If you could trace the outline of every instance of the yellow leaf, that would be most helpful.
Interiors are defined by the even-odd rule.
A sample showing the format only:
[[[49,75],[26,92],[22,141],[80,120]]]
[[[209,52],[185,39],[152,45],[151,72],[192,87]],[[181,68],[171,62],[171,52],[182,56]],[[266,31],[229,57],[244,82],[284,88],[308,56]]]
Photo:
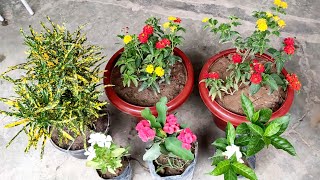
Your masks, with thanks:
[[[64,137],[72,141],[74,140],[74,138],[66,132],[64,131],[62,131],[62,133],[63,137]]]
[[[12,123],[5,125],[5,128],[10,128],[20,125],[29,121],[31,120],[28,119],[21,119],[23,120],[16,121]]]

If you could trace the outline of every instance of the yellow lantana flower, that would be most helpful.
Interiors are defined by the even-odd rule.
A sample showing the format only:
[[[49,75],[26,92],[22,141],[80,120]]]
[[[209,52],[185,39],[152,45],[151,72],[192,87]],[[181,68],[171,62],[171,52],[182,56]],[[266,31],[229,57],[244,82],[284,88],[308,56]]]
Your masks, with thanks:
[[[259,31],[266,31],[268,28],[267,24],[263,23],[261,24],[260,24],[257,26]]]
[[[147,73],[152,74],[154,70],[154,66],[151,64],[149,66],[148,64],[145,70]]]
[[[156,67],[155,72],[156,75],[160,77],[162,77],[164,74],[164,69],[161,67]]]
[[[163,27],[166,29],[170,27],[170,22],[167,22],[163,24]]]
[[[280,6],[282,1],[280,0],[274,0],[274,4],[277,6]]]
[[[258,25],[262,24],[266,24],[266,19],[262,18],[261,18],[257,20],[256,23]]]
[[[169,16],[168,19],[168,20],[173,21],[177,19],[177,18],[173,16]]]
[[[127,44],[131,41],[132,41],[132,36],[129,35],[125,35],[123,39],[123,41],[126,45]]]
[[[172,32],[173,32],[178,28],[176,26],[172,26],[170,27],[171,31]]]
[[[270,12],[266,12],[266,16],[268,17],[272,17],[274,15]]]
[[[280,7],[284,9],[287,9],[288,5],[286,2],[281,2]]]
[[[209,19],[210,18],[206,17],[202,19],[202,22],[205,23],[209,21]]]
[[[281,19],[277,16],[273,16],[273,18],[276,22]]]
[[[48,54],[46,53],[44,53],[43,56],[45,60],[48,60],[49,58]]]
[[[280,28],[284,28],[286,25],[285,21],[284,20],[280,20],[279,19],[278,24]]]

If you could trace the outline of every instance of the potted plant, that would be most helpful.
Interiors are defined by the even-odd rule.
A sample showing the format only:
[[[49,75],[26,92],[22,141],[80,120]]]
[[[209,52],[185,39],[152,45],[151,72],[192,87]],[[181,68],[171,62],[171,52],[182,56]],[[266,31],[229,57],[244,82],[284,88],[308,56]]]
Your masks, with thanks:
[[[101,178],[106,179],[111,179],[132,180],[132,171],[129,160],[125,157],[128,156],[128,148],[119,147],[112,141],[112,137],[110,135],[106,135],[102,133],[94,133],[90,135],[89,144],[90,142],[90,146],[85,153],[87,157],[88,155],[86,165],[95,169]]]
[[[146,119],[139,121],[136,127],[139,136],[143,142],[150,142],[149,147],[145,154],[143,156],[143,160],[147,161],[151,175],[155,179],[188,179],[186,180],[192,179],[193,173],[195,168],[197,152],[197,137],[191,130],[184,125],[179,124],[175,115],[167,113],[168,108],[166,104],[167,102],[167,97],[162,97],[156,105],[157,112],[158,116],[156,117],[152,114],[150,108],[146,108],[141,111],[141,116]]]
[[[0,100],[10,105],[11,111],[1,111],[3,114],[17,118],[18,120],[5,127],[14,127],[20,125],[22,128],[13,139],[22,132],[27,134],[29,142],[25,151],[29,151],[30,147],[37,147],[37,143],[42,140],[42,147],[41,158],[42,156],[45,143],[48,139],[52,139],[54,146],[77,157],[84,158],[83,153],[86,146],[86,140],[90,130],[105,131],[108,124],[105,118],[106,110],[102,108],[108,103],[99,101],[98,98],[102,93],[103,88],[98,90],[98,83],[102,79],[99,75],[99,67],[95,65],[103,59],[99,48],[95,46],[86,44],[86,37],[80,33],[81,26],[74,32],[67,31],[64,26],[60,26],[54,23],[48,18],[52,28],[47,27],[44,23],[40,23],[44,30],[38,34],[30,25],[30,36],[21,30],[25,43],[29,49],[27,51],[28,55],[27,62],[9,68],[9,70],[1,75],[2,78],[13,83],[17,96],[10,98],[1,98]],[[21,70],[26,73],[15,79],[6,74],[13,70]]]
[[[270,145],[278,149],[281,149],[294,156],[296,155],[295,149],[289,141],[280,136],[287,129],[289,122],[289,116],[285,116],[279,117],[270,122],[271,114],[265,112],[273,110],[269,109],[255,111],[253,104],[248,97],[242,94],[241,99],[242,107],[249,122],[242,123],[235,129],[229,121],[226,128],[226,138],[220,138],[214,141],[213,145],[216,147],[216,151],[212,159],[212,163],[215,167],[213,171],[209,174],[214,176],[223,175],[225,180],[235,180],[240,175],[251,180],[256,180],[257,177],[254,171],[255,161],[254,155],[256,154],[264,148]]]
[[[160,19],[153,17],[146,20],[142,31],[139,35],[129,34],[125,28],[125,35],[118,35],[124,41],[124,47],[115,53],[109,61],[106,67],[104,85],[113,84],[114,86],[105,88],[105,91],[111,103],[120,110],[133,116],[141,118],[140,112],[146,107],[150,107],[151,112],[155,115],[156,111],[155,105],[162,96],[167,96],[169,100],[168,106],[170,112],[182,105],[187,99],[192,91],[194,78],[192,64],[185,54],[181,50],[175,47],[182,43],[183,37],[179,35],[181,31],[184,32],[185,30],[180,24],[182,19],[170,16],[168,19],[169,21],[160,26]]]
[[[288,37],[283,40],[283,47],[279,50],[271,47],[270,40],[271,36],[279,37],[281,29],[285,27],[285,21],[279,18],[280,15],[284,14],[287,7],[287,3],[280,0],[274,0],[275,6],[271,6],[270,11],[253,11],[253,17],[257,19],[256,24],[256,28],[250,36],[246,37],[242,37],[234,28],[242,24],[236,16],[230,16],[230,22],[224,23],[220,23],[214,19],[204,18],[203,20],[206,24],[204,28],[208,28],[215,34],[220,34],[220,43],[232,42],[236,48],[223,51],[215,55],[208,60],[201,71],[199,79],[200,82],[199,89],[202,100],[213,114],[215,122],[219,128],[224,129],[229,120],[235,126],[247,121],[241,108],[240,97],[242,92],[249,96],[254,103],[256,109],[269,108],[273,109],[271,120],[284,115],[288,112],[292,104],[294,96],[294,90],[300,91],[301,84],[295,74],[289,73],[283,68],[285,63],[290,60],[295,51],[294,38]],[[267,52],[272,56],[266,55]]]

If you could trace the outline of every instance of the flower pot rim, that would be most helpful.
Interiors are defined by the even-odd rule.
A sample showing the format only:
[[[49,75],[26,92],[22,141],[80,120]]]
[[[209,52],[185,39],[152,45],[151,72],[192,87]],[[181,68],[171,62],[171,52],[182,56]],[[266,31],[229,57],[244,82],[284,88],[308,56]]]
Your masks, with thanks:
[[[199,83],[199,91],[201,97],[203,101],[207,107],[214,115],[223,120],[224,119],[228,119],[232,124],[236,126],[244,122],[248,122],[248,121],[245,116],[237,114],[228,110],[220,105],[216,100],[212,101],[210,97],[208,96],[209,92],[207,88],[205,87],[205,83]],[[286,97],[280,108],[273,112],[272,115],[271,119],[284,115],[290,108],[293,102],[294,95],[294,91],[289,85],[286,92]],[[205,77],[205,73],[208,73],[210,67],[214,62],[222,57],[232,53],[236,53],[236,48],[234,48],[230,49],[224,50],[220,52],[209,58],[203,67],[200,73],[199,78],[199,82]],[[261,58],[267,59],[269,61],[274,61],[274,59],[270,56],[266,54],[257,54],[254,56]],[[281,72],[285,75],[288,74],[288,73],[284,67]]]
[[[111,178],[107,178],[111,180],[113,179],[117,179],[122,177],[123,178],[122,176],[126,173],[128,172],[126,171],[131,171],[131,166],[130,159],[128,157],[124,156],[124,158],[128,163],[128,164],[124,169],[121,174],[117,176],[110,179]],[[107,179],[102,177],[101,177],[98,169],[96,169],[96,171],[98,175],[101,179]]]
[[[181,57],[183,63],[186,69],[187,75],[187,80],[185,85],[181,92],[174,98],[172,100],[167,103],[168,109],[168,111],[172,111],[177,108],[187,100],[192,91],[194,83],[194,74],[192,64],[188,57],[178,48],[174,48],[174,52],[177,56]],[[118,109],[126,113],[136,117],[141,118],[141,110],[142,110],[147,107],[142,106],[134,105],[127,102],[122,99],[117,95],[112,86],[108,86],[110,87],[105,87],[105,92],[111,104],[112,104]],[[122,48],[116,52],[111,58],[108,62],[105,69],[104,78],[103,83],[104,81],[104,85],[110,85],[111,83],[111,73],[113,68],[115,64],[122,52],[123,52],[124,48]],[[153,115],[157,115],[157,111],[155,106],[150,106],[152,107],[149,107]]]

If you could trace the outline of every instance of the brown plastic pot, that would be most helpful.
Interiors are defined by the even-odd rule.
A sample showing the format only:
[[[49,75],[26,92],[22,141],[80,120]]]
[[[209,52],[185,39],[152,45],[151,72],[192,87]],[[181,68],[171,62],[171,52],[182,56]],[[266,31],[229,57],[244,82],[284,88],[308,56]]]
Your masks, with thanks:
[[[238,126],[240,124],[244,122],[248,122],[245,116],[234,113],[219,105],[216,101],[212,101],[208,90],[205,86],[205,83],[199,83],[199,89],[200,95],[203,101],[207,107],[213,115],[213,119],[215,123],[220,129],[224,131],[228,121],[232,123],[234,126]],[[271,121],[276,118],[283,116],[288,113],[292,104],[294,97],[294,90],[289,86],[287,89],[287,95],[285,100],[281,106],[278,110],[272,113]],[[205,78],[205,73],[208,73],[210,67],[213,63],[219,59],[232,53],[236,53],[236,49],[229,49],[218,53],[209,59],[203,67],[200,73],[199,82]],[[268,61],[274,61],[269,55],[265,54],[257,54],[256,57],[264,59]],[[282,74],[286,75],[287,71],[283,68]]]
[[[186,84],[182,91],[173,99],[167,103],[168,108],[168,112],[172,112],[173,111],[179,107],[187,100],[191,93],[193,89],[194,79],[194,73],[193,68],[191,62],[188,58],[180,49],[176,48],[174,48],[174,54],[182,59],[182,62],[185,66],[187,73],[187,79]],[[146,107],[134,105],[127,102],[122,99],[117,95],[112,86],[110,86],[105,88],[105,92],[110,102],[111,103],[118,109],[123,112],[131,115],[136,117],[140,120],[142,118],[140,112]],[[104,74],[104,84],[107,85],[113,84],[111,82],[111,73],[113,69],[115,64],[123,51],[123,47],[115,53],[108,62],[105,69],[106,70]],[[152,113],[152,114],[157,115],[157,112],[155,106],[151,106],[153,107],[149,107]]]

